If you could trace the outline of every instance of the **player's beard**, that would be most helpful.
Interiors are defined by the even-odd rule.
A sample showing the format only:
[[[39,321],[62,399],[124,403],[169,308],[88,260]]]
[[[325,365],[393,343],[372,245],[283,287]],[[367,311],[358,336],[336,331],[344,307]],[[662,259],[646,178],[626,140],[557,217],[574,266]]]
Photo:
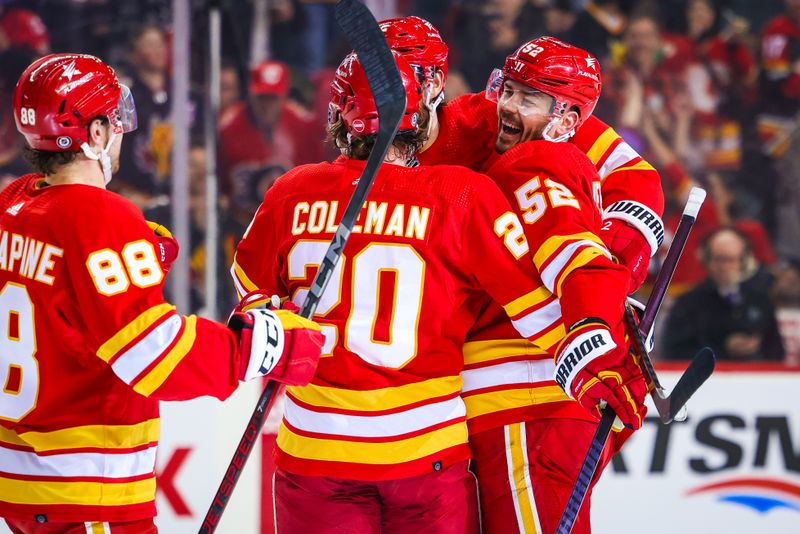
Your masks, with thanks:
[[[536,120],[532,117],[525,119],[518,115],[501,111],[498,117],[498,131],[495,143],[495,150],[499,153],[503,153],[520,143],[527,141],[543,139],[543,132],[549,121],[549,117]]]

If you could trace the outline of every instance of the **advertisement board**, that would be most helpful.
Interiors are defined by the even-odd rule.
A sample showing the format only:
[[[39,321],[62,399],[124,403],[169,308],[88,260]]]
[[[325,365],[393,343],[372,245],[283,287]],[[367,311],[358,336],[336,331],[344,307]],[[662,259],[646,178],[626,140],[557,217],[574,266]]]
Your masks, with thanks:
[[[800,532],[800,404],[796,401],[800,387],[800,373],[777,371],[769,367],[739,367],[721,366],[690,402],[688,420],[665,426],[659,423],[652,408],[643,429],[635,434],[608,468],[596,488],[592,504],[593,530],[598,533],[696,534],[787,534]],[[678,380],[676,372],[661,372],[666,387]]]
[[[652,406],[643,429],[635,434],[607,469],[596,488],[592,503],[593,531],[597,534],[795,534],[800,532],[800,403],[796,400],[800,389],[800,372],[765,366],[751,367],[721,366],[690,402],[688,420],[667,426],[659,424]],[[157,465],[159,479],[158,522],[161,533],[196,533],[260,393],[260,384],[245,384],[225,403],[206,398],[184,403],[162,403],[162,430]],[[217,532],[224,534],[272,533],[271,466],[269,450],[255,449]],[[678,372],[666,369],[659,374],[668,388],[677,380]],[[278,423],[274,413],[266,425],[266,433],[274,433]],[[269,436],[265,443],[274,444],[274,436]],[[1,522],[0,532],[8,532]]]

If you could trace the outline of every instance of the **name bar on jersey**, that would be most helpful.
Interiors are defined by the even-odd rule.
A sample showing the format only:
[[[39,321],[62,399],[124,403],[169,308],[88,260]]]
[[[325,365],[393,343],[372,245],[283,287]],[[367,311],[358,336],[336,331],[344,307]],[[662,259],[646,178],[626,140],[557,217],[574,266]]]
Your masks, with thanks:
[[[384,201],[366,201],[352,230],[356,233],[401,237],[423,241],[427,238],[430,208],[399,203],[395,204]],[[335,234],[340,217],[338,216],[339,201],[320,201],[310,202],[298,202],[293,209],[292,235],[311,234]]]
[[[16,272],[22,277],[35,280],[48,285],[52,285],[54,281],[52,272],[55,267],[55,260],[63,256],[63,249],[26,236],[1,230],[0,235],[0,269],[11,272]]]

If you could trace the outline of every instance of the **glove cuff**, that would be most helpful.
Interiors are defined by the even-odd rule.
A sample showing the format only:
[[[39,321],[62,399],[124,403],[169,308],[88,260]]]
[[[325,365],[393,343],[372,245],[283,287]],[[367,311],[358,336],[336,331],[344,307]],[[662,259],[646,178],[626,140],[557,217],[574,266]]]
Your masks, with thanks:
[[[280,319],[274,311],[265,309],[252,309],[244,313],[252,318],[253,322],[249,350],[249,360],[242,380],[249,380],[261,376],[268,375],[277,365],[283,354],[285,341],[285,333]]]
[[[592,361],[606,354],[617,346],[612,337],[610,329],[604,324],[597,322],[580,321],[569,333],[558,350],[558,357],[555,368],[554,379],[569,396],[573,398],[572,383],[580,371]]]
[[[661,218],[652,210],[643,204],[630,200],[616,201],[603,211],[603,220],[617,219],[623,221],[636,229],[644,236],[650,247],[650,256],[653,256],[663,242],[664,236],[664,227]]]

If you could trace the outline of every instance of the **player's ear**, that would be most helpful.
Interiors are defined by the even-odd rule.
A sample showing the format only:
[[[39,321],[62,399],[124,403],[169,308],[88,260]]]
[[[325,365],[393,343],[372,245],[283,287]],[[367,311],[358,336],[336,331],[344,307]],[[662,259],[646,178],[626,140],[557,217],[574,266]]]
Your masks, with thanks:
[[[578,111],[574,108],[568,111],[563,115],[561,124],[565,132],[568,132],[576,128],[580,120],[580,116]]]
[[[100,118],[96,118],[91,121],[87,128],[88,132],[88,143],[90,147],[96,147],[104,148],[108,138],[108,122],[104,121]]]

